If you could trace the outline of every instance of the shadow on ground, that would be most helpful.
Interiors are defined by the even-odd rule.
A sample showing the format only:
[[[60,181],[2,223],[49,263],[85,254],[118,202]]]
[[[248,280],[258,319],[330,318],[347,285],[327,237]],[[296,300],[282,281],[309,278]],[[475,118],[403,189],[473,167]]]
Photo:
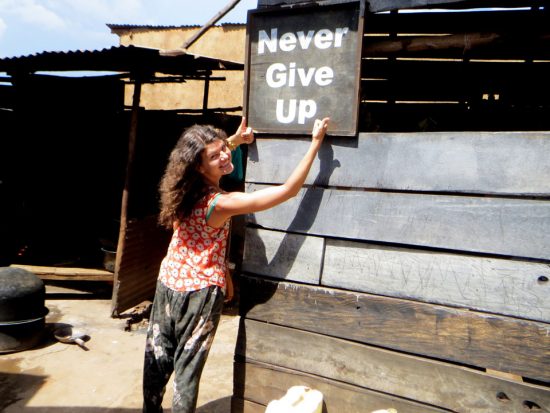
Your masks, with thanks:
[[[20,404],[31,399],[32,397],[45,382],[46,377],[19,373],[10,373],[0,372],[0,387],[1,391],[0,404],[0,413],[7,411],[12,405],[11,412],[17,403]],[[17,406],[17,413],[141,413],[141,408],[92,407],[84,406],[28,406]],[[227,396],[210,402],[197,408],[196,413],[229,413],[231,410],[231,397]]]
[[[210,402],[204,405],[197,408],[196,413],[229,413],[231,410],[231,397],[229,396],[227,397],[221,398]]]

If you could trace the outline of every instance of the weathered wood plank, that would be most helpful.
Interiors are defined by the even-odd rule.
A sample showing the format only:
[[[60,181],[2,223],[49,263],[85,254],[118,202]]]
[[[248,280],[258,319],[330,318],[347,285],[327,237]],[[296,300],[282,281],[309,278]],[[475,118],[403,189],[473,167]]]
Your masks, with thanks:
[[[17,264],[12,264],[11,267],[21,268],[35,274],[37,276],[43,280],[49,280],[98,281],[113,281],[114,277],[113,273],[106,270],[99,269],[72,267],[58,267],[40,266]]]
[[[327,138],[328,144],[323,145],[319,154],[319,159],[314,162],[306,183],[311,184],[378,189],[389,189],[417,191],[528,195],[550,195],[550,187],[550,132],[433,132],[429,133],[361,133],[357,139]],[[250,147],[246,178],[248,182],[267,183],[283,183],[309,147],[309,139],[259,139]]]
[[[522,257],[550,259],[550,201],[479,197],[374,192],[325,189],[311,187],[303,190],[296,197],[274,208],[251,215],[248,220],[265,228],[318,235],[421,246]],[[265,186],[248,183],[247,191],[252,192]]]
[[[246,360],[262,362],[293,369],[315,375],[438,406],[459,412],[491,413],[495,412],[510,413],[522,411],[524,401],[535,403],[541,408],[540,412],[550,412],[550,388],[501,379],[473,369],[369,346],[336,338],[247,319],[240,324],[236,354],[243,356]]]
[[[325,411],[330,412],[362,413],[385,409],[393,408],[402,413],[447,412],[447,410],[425,405],[342,383],[324,378],[316,377],[292,370],[266,364],[254,363],[237,363],[235,365],[235,373],[242,383],[237,383],[244,399],[250,399],[258,403],[267,405],[270,401],[283,397],[288,389],[293,386],[306,386],[320,391],[323,395],[323,403]]]
[[[314,237],[275,231],[247,228],[245,235],[245,241],[242,271],[273,277],[313,284],[319,284],[324,245],[324,238]]]
[[[411,299],[466,308],[546,322],[550,322],[550,266],[546,264],[469,256],[398,248],[384,247],[355,242],[335,240],[327,240],[323,270],[322,285],[388,296]]]
[[[505,60],[534,59],[538,56],[543,60],[547,54],[549,38],[547,33],[519,32],[514,33],[506,32],[492,32],[487,30],[472,32],[465,32],[463,27],[457,32],[444,35],[412,35],[395,37],[375,35],[365,37],[363,42],[362,57],[390,57],[466,59],[482,59],[487,60],[492,59]],[[524,47],[527,42],[529,47]]]
[[[392,349],[520,375],[541,381],[550,381],[550,370],[544,367],[550,365],[550,324],[492,315],[399,299],[284,282],[275,282],[245,276],[241,278],[242,315],[252,319],[278,324]]]

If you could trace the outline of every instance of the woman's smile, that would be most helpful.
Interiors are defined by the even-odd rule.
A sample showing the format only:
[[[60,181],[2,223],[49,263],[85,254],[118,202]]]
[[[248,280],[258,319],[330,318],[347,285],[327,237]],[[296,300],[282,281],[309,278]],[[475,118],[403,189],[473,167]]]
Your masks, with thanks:
[[[202,154],[202,161],[198,171],[209,181],[216,184],[223,175],[229,174],[233,171],[234,167],[231,161],[231,153],[224,140],[218,140],[207,145],[206,146]]]
[[[234,167],[230,159],[224,164],[220,168],[225,176],[225,174],[229,174],[233,171]]]

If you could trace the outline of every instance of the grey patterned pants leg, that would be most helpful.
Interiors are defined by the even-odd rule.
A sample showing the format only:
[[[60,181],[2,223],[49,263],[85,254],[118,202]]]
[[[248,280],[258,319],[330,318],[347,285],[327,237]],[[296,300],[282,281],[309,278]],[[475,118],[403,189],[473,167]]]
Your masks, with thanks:
[[[148,327],[145,354],[143,378],[144,413],[163,412],[161,405],[167,382],[174,371],[174,395],[171,412],[184,413],[191,413],[195,411],[201,374],[221,316],[224,297],[221,289],[214,286],[192,292],[176,292],[158,282]]]

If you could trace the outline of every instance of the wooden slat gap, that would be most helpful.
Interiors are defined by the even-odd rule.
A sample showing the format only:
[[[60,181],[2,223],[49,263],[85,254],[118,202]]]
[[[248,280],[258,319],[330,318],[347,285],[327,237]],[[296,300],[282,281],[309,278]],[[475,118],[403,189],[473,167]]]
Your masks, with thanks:
[[[104,269],[92,268],[70,267],[41,266],[17,264],[12,264],[11,267],[23,269],[34,274],[43,280],[62,280],[85,281],[113,281],[114,277],[114,274]]]
[[[503,194],[472,191],[430,191],[420,190],[398,189],[379,188],[352,186],[330,185],[304,184],[303,189],[331,189],[355,191],[382,193],[390,193],[416,195],[430,195],[443,196],[462,197],[485,198],[510,199],[544,201],[550,201],[550,196],[546,193],[539,194],[535,193],[523,194]],[[245,184],[266,185],[277,186],[273,182],[269,182],[245,180]]]
[[[467,256],[502,259],[527,262],[545,264],[550,265],[550,259],[534,258],[521,256],[505,255],[481,252],[431,247],[421,245],[397,243],[386,242],[382,241],[353,238],[344,238],[321,234],[314,234],[312,233],[308,235],[319,237],[323,237],[328,240],[354,241],[364,243],[368,245],[419,250],[429,252],[446,253],[450,253],[458,255]],[[248,228],[262,229],[284,233],[303,235],[303,232],[298,232],[266,227],[251,221],[247,221],[246,224]]]
[[[301,286],[311,286],[320,287],[327,288],[323,286],[318,284],[314,284],[308,283],[292,280],[283,279],[266,275],[260,275],[253,273],[249,271],[241,271],[240,275],[245,277],[260,278],[264,280],[277,283],[277,282],[281,282],[281,281],[294,284]],[[340,289],[343,291],[347,291],[349,290]],[[255,321],[259,321],[261,320],[257,320]]]

